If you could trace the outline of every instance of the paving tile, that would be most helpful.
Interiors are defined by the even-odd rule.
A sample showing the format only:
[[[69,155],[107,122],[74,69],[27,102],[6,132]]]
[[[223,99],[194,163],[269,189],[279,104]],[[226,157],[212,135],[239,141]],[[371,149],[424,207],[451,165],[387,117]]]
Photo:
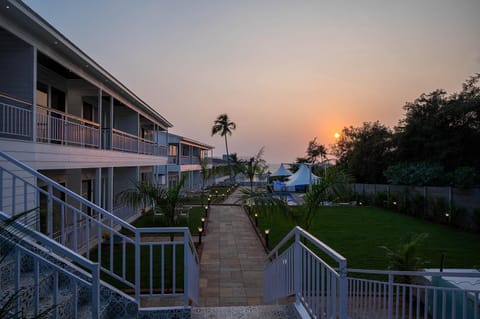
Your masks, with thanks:
[[[200,274],[200,306],[222,306],[255,305],[261,304],[263,299],[263,268],[265,253],[243,209],[238,206],[220,206],[212,205],[209,216],[207,234],[204,238],[204,244],[201,261]],[[225,201],[233,204],[238,198],[238,191]]]

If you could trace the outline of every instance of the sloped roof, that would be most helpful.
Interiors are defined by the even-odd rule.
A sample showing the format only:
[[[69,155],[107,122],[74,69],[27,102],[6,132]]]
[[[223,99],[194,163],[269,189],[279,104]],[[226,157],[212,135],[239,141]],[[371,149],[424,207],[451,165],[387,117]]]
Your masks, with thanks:
[[[284,168],[283,163],[282,163],[278,169],[273,173],[269,176],[272,177],[277,177],[290,176],[293,174],[288,170]]]
[[[303,164],[300,164],[300,166],[296,173],[289,177],[288,181],[286,182],[286,186],[288,187],[300,185],[309,185],[310,183],[314,183],[319,177],[310,172],[310,170],[307,165]]]

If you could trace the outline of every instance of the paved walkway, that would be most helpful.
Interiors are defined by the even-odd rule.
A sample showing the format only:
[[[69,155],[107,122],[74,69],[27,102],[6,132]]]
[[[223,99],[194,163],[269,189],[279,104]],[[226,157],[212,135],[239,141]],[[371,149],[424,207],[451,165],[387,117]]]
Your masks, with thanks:
[[[200,306],[206,307],[217,306],[259,305],[263,303],[263,269],[265,252],[246,215],[242,208],[237,206],[220,206],[212,205],[210,210],[206,236],[205,236],[200,268]],[[238,199],[239,193],[237,189],[224,203],[233,203]]]

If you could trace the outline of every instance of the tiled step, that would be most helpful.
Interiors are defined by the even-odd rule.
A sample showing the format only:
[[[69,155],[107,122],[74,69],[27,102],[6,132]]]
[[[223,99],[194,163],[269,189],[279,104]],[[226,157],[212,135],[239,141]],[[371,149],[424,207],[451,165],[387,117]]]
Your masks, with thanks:
[[[272,305],[250,306],[222,307],[202,307],[192,308],[191,313],[191,319],[258,319],[301,319],[293,304],[287,305]]]

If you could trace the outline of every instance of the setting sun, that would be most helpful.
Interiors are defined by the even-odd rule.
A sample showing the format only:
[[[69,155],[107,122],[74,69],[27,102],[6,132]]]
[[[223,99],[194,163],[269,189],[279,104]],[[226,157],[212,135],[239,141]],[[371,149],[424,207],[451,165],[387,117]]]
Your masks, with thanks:
[[[335,134],[334,132],[334,138],[337,139],[341,136],[340,135],[337,131]]]

